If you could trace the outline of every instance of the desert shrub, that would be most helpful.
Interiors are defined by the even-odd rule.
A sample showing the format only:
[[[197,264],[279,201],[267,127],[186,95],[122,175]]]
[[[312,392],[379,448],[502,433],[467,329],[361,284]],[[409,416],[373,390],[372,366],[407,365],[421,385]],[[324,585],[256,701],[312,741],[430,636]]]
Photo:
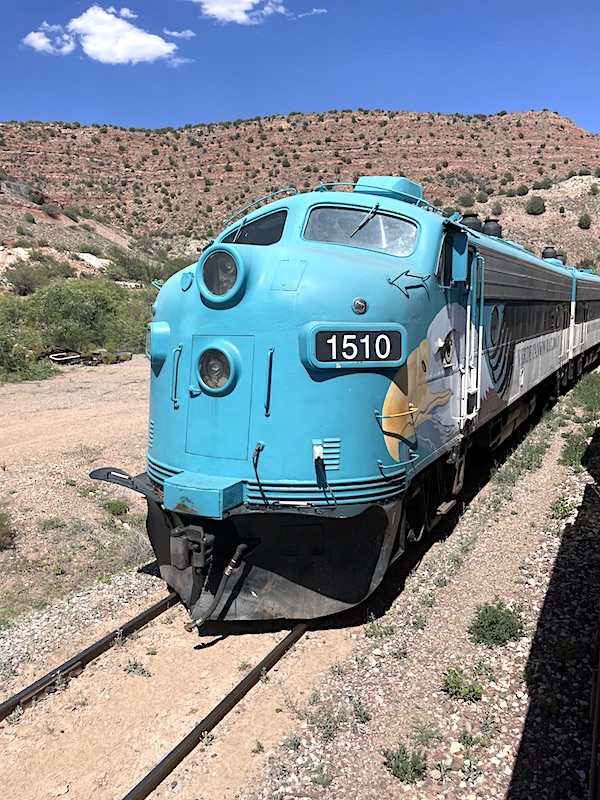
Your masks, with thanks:
[[[24,296],[32,294],[40,288],[49,284],[52,279],[74,277],[74,270],[68,263],[56,261],[50,258],[43,258],[40,263],[32,253],[32,258],[27,262],[21,261],[17,262],[16,266],[8,270],[5,274],[17,294]]]
[[[51,203],[42,203],[41,208],[47,215],[54,219],[58,219],[60,215],[60,211],[56,205]]]
[[[529,190],[529,189],[525,184],[521,184],[516,188],[515,192],[517,196],[524,196],[528,194]]]
[[[87,242],[85,242],[80,244],[77,248],[77,252],[82,253],[88,253],[98,257],[102,257],[102,252],[101,248],[97,245]]]
[[[526,212],[531,215],[539,215],[545,212],[546,208],[544,200],[540,196],[536,195],[532,195],[527,202],[525,208]]]
[[[384,759],[384,766],[390,771],[393,776],[406,783],[413,783],[425,776],[427,765],[427,758],[425,752],[418,750],[414,750],[410,755],[404,743],[400,742],[393,748],[384,748],[382,752]]]
[[[458,202],[460,206],[466,207],[470,207],[474,205],[475,199],[472,193],[466,193],[458,197]]]
[[[509,608],[497,597],[493,603],[485,603],[477,606],[475,616],[468,629],[471,640],[475,643],[483,643],[489,647],[498,646],[506,646],[508,641],[520,638],[524,635],[524,629],[522,617],[522,608],[519,606],[513,609]]]
[[[0,550],[5,549],[11,546],[14,538],[14,533],[8,512],[0,511]]]
[[[481,700],[483,693],[482,685],[474,678],[470,678],[461,668],[448,668],[442,677],[442,690],[454,699],[460,699],[469,702],[473,702]]]
[[[74,221],[74,222],[78,222],[80,218],[81,214],[80,209],[74,206],[70,206],[63,209],[63,214]]]
[[[101,347],[105,341],[112,339],[115,332],[114,325],[118,315],[119,306],[125,298],[124,292],[121,288],[101,279],[81,279],[74,281],[54,281],[44,288],[39,290],[31,299],[31,321],[37,325],[42,339],[46,345],[81,350],[90,347]]]
[[[580,215],[578,222],[578,227],[583,230],[588,230],[591,226],[592,220],[589,214],[585,213]]]

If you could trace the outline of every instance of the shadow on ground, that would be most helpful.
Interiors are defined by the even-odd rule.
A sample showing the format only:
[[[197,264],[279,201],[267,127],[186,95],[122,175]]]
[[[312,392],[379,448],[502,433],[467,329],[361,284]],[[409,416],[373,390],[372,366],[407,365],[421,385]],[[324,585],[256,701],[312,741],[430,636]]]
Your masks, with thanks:
[[[533,640],[531,652],[524,675],[531,699],[507,800],[579,800],[588,796],[587,785],[591,754],[592,724],[589,718],[589,707],[594,666],[594,646],[600,596],[600,497],[593,483],[586,487],[576,521],[565,530]],[[598,427],[584,457],[588,470],[594,481],[600,483],[600,429]]]

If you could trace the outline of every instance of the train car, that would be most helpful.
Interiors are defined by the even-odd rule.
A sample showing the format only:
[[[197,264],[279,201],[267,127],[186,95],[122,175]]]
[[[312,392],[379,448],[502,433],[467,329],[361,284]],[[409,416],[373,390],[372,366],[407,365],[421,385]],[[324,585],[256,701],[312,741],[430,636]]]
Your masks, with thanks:
[[[423,199],[421,186],[402,177],[368,176],[351,185],[331,184],[303,194],[288,189],[242,211],[203,253],[197,262],[169,279],[159,292],[148,329],[147,355],[151,364],[150,415],[146,472],[134,477],[110,467],[91,475],[144,493],[148,502],[148,532],[164,580],[177,591],[190,611],[192,628],[209,619],[315,618],[347,609],[368,597],[410,540],[419,540],[452,505],[462,486],[468,448],[475,435],[496,446],[530,415],[541,394],[566,383],[597,358],[600,345],[600,278],[565,267],[552,251],[542,259],[503,239],[496,220],[483,226],[438,211]]]

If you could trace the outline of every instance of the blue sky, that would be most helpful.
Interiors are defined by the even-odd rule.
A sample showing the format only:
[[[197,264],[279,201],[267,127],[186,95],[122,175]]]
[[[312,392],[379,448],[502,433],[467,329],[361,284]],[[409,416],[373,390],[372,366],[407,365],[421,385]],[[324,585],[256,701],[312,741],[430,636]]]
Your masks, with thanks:
[[[439,0],[191,0],[127,0],[124,6],[87,0],[2,0],[0,10],[0,121],[37,119],[154,128],[281,114],[360,108],[472,114],[549,108],[594,133],[600,133],[600,49],[597,38],[600,27],[599,0],[504,0],[495,3]]]

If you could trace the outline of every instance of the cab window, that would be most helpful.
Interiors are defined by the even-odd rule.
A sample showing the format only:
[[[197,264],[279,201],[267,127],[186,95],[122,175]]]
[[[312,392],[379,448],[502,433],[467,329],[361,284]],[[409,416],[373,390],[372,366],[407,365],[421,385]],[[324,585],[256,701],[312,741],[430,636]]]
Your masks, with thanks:
[[[276,243],[281,239],[283,232],[287,215],[287,210],[280,210],[264,216],[242,225],[227,235],[222,241],[224,243],[229,243],[255,245],[270,245]]]
[[[311,241],[326,242],[361,248],[397,256],[408,256],[414,251],[418,230],[416,224],[392,215],[380,212],[377,204],[371,208],[318,207],[311,210],[304,232],[304,238]]]

